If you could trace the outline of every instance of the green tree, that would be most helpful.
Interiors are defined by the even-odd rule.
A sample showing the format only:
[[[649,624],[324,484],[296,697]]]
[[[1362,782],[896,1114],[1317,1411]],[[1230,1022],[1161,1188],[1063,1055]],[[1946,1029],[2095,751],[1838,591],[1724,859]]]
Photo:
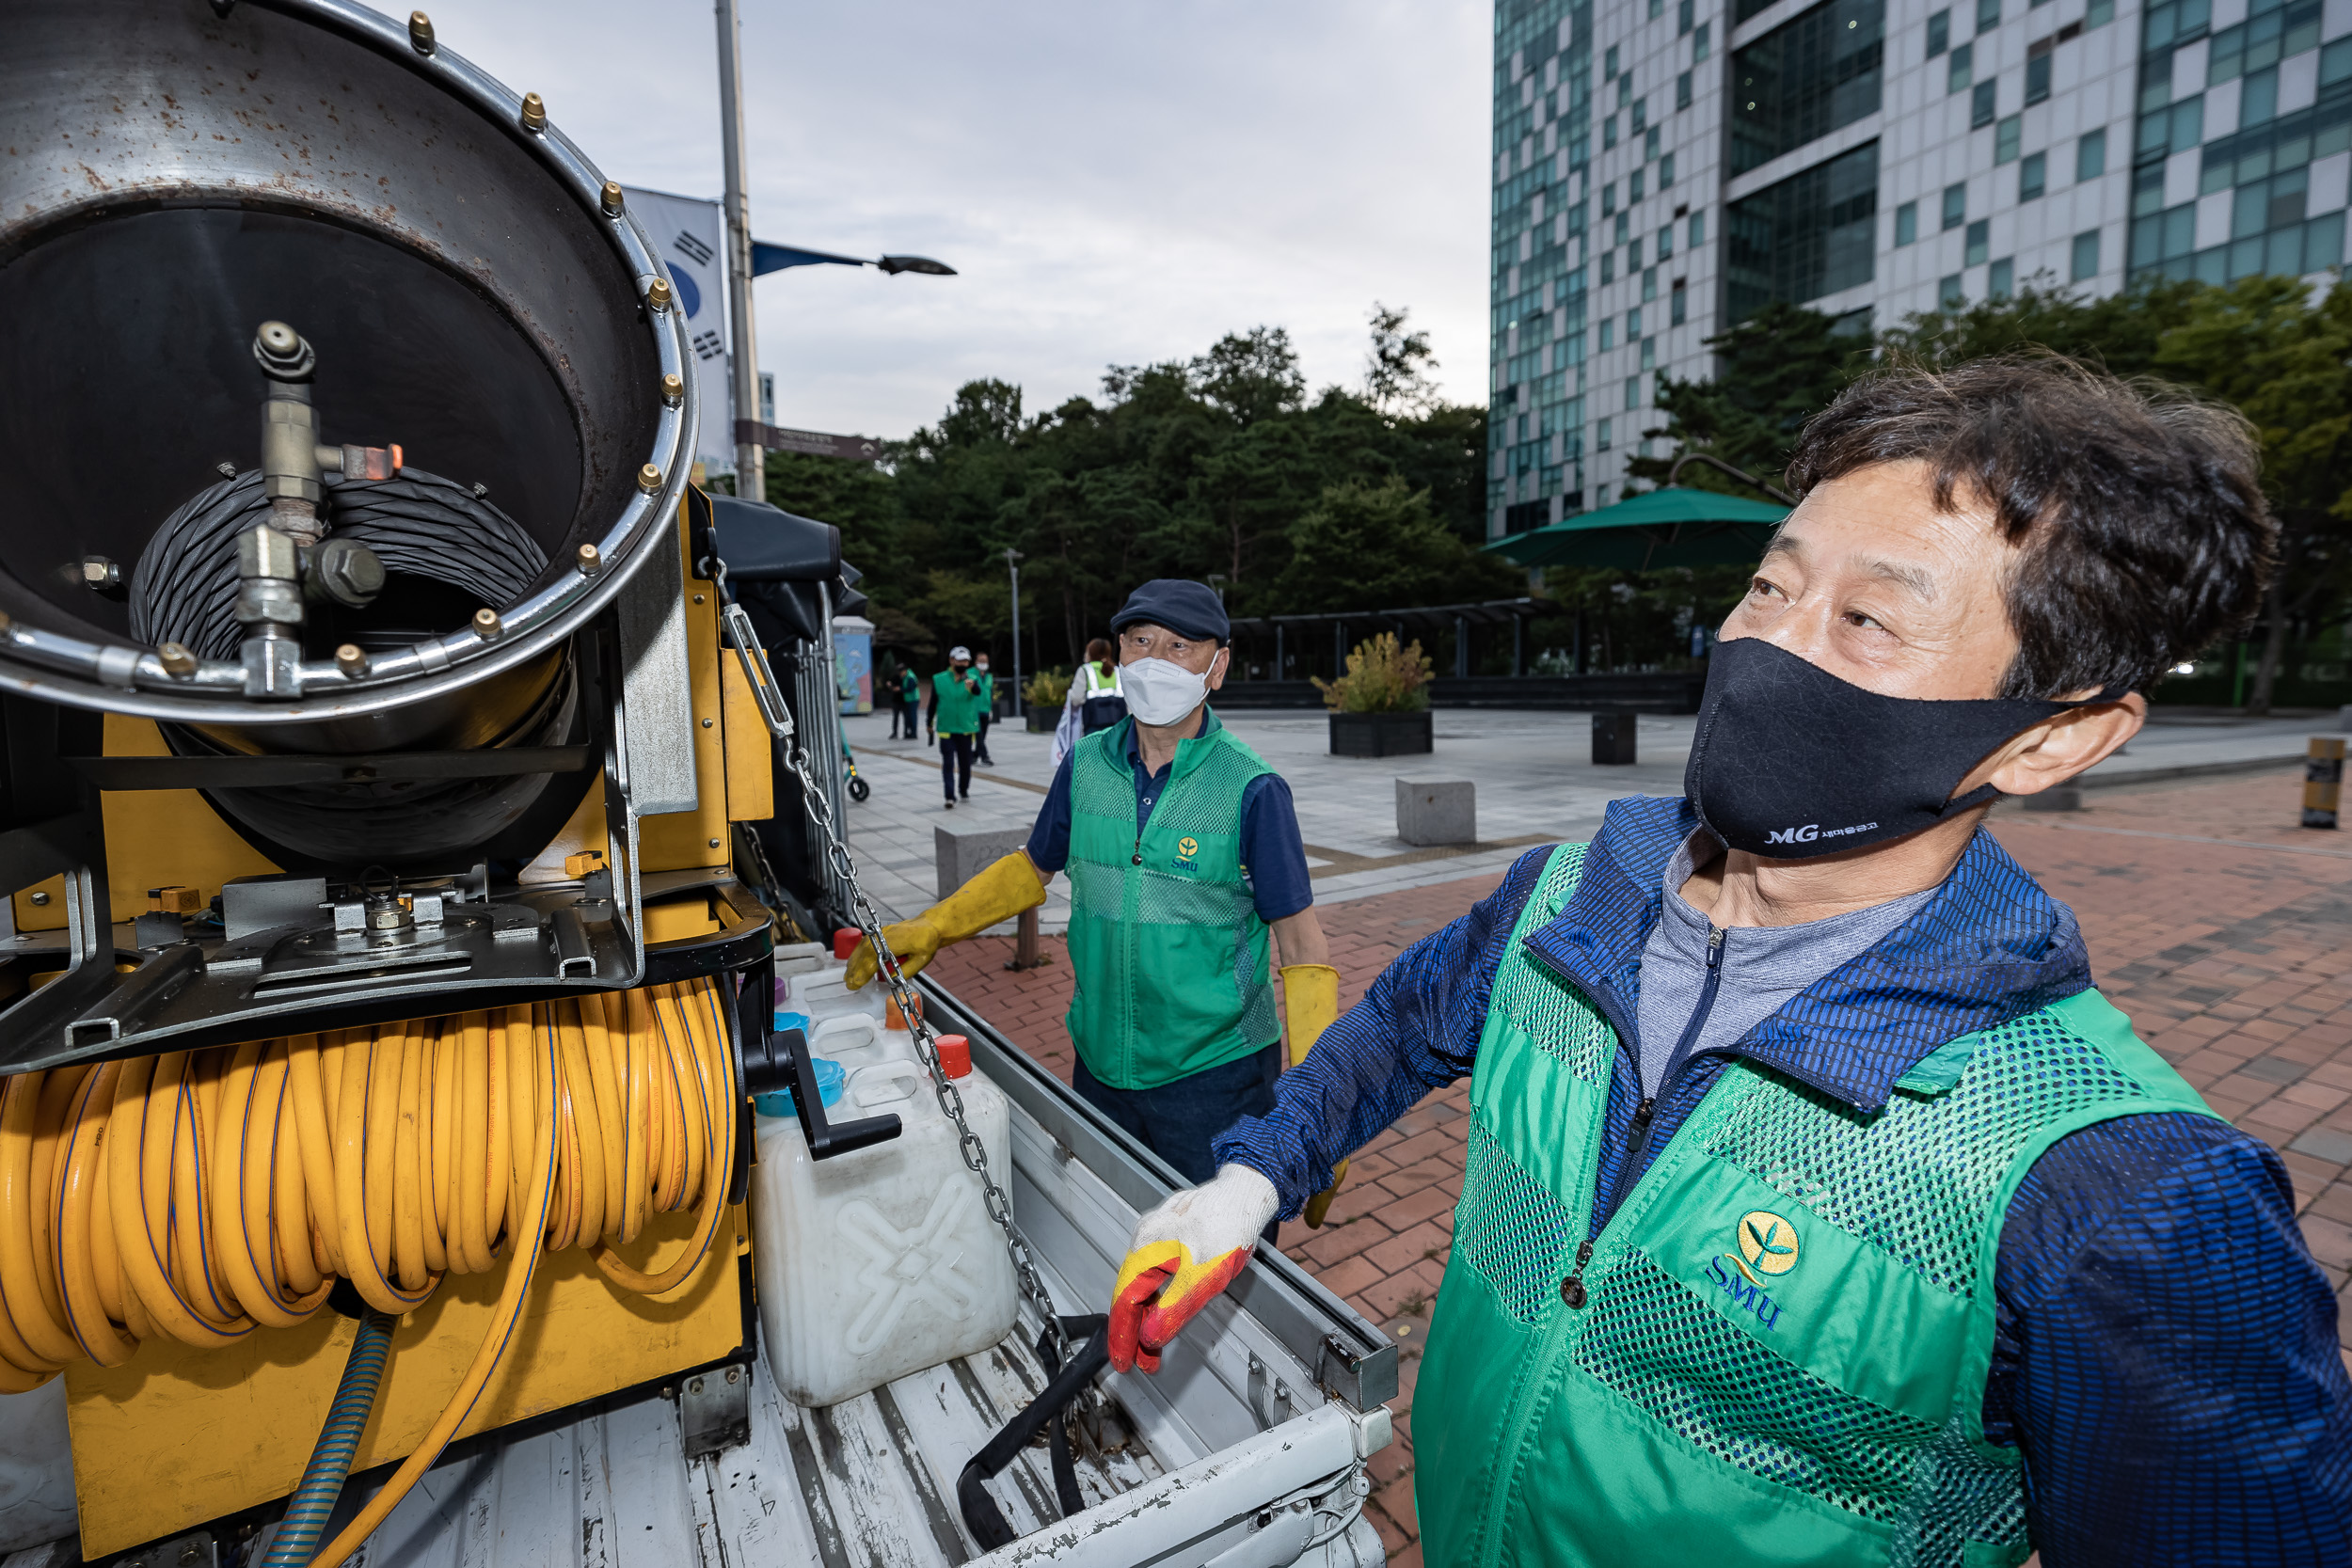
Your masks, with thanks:
[[[2038,348],[2076,358],[2129,378],[2155,370],[2159,344],[2167,333],[2185,322],[2201,285],[2189,280],[2155,280],[2095,300],[2036,278],[2007,300],[1983,300],[1961,309],[1917,312],[1880,335],[1880,352],[1890,359],[1939,368],[1979,357]]]
[[[2156,370],[2234,404],[2255,424],[2262,445],[2265,488],[2280,526],[2279,561],[2265,601],[2263,650],[2247,706],[2253,712],[2267,712],[2291,626],[2344,591],[2352,547],[2352,285],[2339,281],[2321,293],[2294,277],[2255,277],[2222,289],[2201,289],[2185,300],[2185,319],[2165,331],[2153,356]]]
[[[1661,375],[1657,401],[1668,422],[1644,434],[1669,439],[1676,450],[1664,458],[1636,457],[1629,466],[1629,475],[1663,484],[1677,456],[1684,452],[1703,452],[1777,486],[1804,423],[1869,366],[1871,345],[1816,310],[1777,302],[1706,341],[1718,356],[1712,380],[1683,381]],[[1694,487],[1752,496],[1750,488],[1701,464],[1686,467],[1678,483]]]
[[[1276,586],[1279,602],[1292,612],[1371,610],[1431,603],[1468,602],[1509,594],[1520,586],[1519,574],[1506,562],[1469,547],[1435,515],[1426,491],[1414,490],[1398,475],[1375,482],[1350,480],[1326,487],[1291,529],[1292,561]]]
[[[1422,416],[1440,403],[1426,373],[1439,367],[1425,331],[1406,331],[1409,311],[1403,308],[1391,309],[1375,300],[1369,318],[1372,330],[1364,380],[1364,399],[1385,416]]]

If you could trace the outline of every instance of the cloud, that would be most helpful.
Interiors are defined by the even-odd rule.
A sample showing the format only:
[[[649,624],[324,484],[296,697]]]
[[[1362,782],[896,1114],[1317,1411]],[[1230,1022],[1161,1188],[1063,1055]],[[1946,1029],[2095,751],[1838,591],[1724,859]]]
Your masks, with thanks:
[[[1313,385],[1359,380],[1371,301],[1407,306],[1432,334],[1448,396],[1483,403],[1486,353],[1487,163],[1492,7],[1462,0],[1291,0],[1286,5],[1051,0],[1012,8],[927,1],[821,8],[742,0],[752,226],[759,238],[855,255],[909,252],[939,257],[961,275],[943,279],[837,267],[795,268],[759,280],[755,307],[762,368],[775,372],[780,423],[895,436],[934,420],[961,381],[988,374],[1023,385],[1031,411],[1097,390],[1104,365],[1190,357],[1221,333],[1264,323],[1289,327]],[[632,184],[716,197],[721,182],[713,17],[709,6],[586,0],[440,0],[432,9],[441,40],[518,89],[541,91],[554,119],[611,176]]]

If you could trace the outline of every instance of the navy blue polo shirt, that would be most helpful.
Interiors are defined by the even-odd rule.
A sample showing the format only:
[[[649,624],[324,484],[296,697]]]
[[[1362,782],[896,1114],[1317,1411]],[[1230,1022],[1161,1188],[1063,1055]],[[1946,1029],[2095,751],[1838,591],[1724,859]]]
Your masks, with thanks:
[[[1240,840],[1241,860],[1258,917],[1269,923],[1296,915],[1312,903],[1310,873],[1289,786],[1278,774],[1266,773],[1252,779],[1244,789]],[[1072,826],[1071,787],[1074,752],[1060,764],[1026,846],[1029,856],[1041,873],[1060,874],[1067,865]],[[1138,834],[1168,783],[1173,764],[1148,774],[1141,762],[1134,723],[1124,722],[1125,753],[1136,786]],[[1213,710],[1204,713],[1203,736],[1221,727]]]

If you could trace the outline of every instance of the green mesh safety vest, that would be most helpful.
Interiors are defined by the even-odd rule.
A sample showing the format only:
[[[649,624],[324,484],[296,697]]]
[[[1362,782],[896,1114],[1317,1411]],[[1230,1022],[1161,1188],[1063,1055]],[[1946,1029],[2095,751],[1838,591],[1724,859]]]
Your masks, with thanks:
[[[1575,889],[1584,847],[1556,849],[1500,969],[1472,1077],[1467,1169],[1452,1250],[1413,1402],[1417,1507],[1431,1568],[1493,1564],[2014,1565],[2029,1555],[2018,1454],[1985,1441],[1980,1421],[1994,1329],[1994,1271],[2002,1216],[2032,1161],[2065,1132],[2124,1114],[2208,1109],[2095,990],[1945,1045],[1911,1069],[1879,1113],[1867,1116],[1760,1068],[1734,1061],[1620,1205],[1583,1266],[1584,1304],[1570,1307],[1561,1290],[1589,1228],[1615,1034],[1578,990],[1524,951],[1522,938],[1556,915]]]
[[[981,697],[966,690],[962,681],[956,678],[952,670],[938,672],[931,679],[938,701],[933,728],[940,734],[977,734],[983,705]],[[977,684],[977,676],[967,676]]]
[[[1208,714],[1201,736],[1180,742],[1166,788],[1138,835],[1136,787],[1126,753],[1130,720],[1083,737],[1073,750],[1070,873],[1073,907],[1068,941],[1075,985],[1065,1022],[1079,1054],[1098,1081],[1120,1089],[1153,1088],[1264,1048],[1280,1037],[1269,975],[1267,927],[1258,916],[1239,855],[1244,787],[1271,768]]]

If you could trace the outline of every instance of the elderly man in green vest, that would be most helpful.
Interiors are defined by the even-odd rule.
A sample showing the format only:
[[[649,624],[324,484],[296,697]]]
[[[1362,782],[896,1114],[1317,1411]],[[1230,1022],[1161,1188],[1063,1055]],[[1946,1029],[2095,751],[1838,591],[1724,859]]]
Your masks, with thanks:
[[[2043,358],[1869,377],[1806,427],[1787,474],[1802,497],[1721,630],[1680,798],[1616,800],[1593,841],[1534,850],[1465,916],[1405,952],[1279,1086],[1276,1107],[1216,1138],[1217,1176],[1142,1216],[1114,1293],[1111,1362],[1147,1368],[1236,1268],[1267,1219],[1298,1211],[1346,1156],[1432,1089],[1470,1077],[1465,1182],[1410,1413],[1421,1551],[1431,1568],[1977,1564],[2322,1564],[2352,1562],[2352,1410],[2331,1291],[2298,1231],[2288,1174],[2266,1143],[2222,1121],[2094,988],[2079,925],[1981,829],[1993,800],[2058,786],[2118,752],[2145,721],[2149,687],[2259,607],[2276,540],[2244,420]]]
[[[1058,770],[1025,848],[1002,858],[930,911],[883,931],[904,969],[918,970],[938,951],[1042,902],[1051,876],[1069,870],[1073,908],[1068,944],[1076,987],[1066,1021],[1078,1057],[1074,1084],[1082,1094],[1194,1183],[1212,1176],[1211,1140],[1239,1118],[1271,1110],[1283,1054],[1269,951],[1277,948],[1293,1056],[1301,1056],[1336,1011],[1337,979],[1312,905],[1309,871],[1288,785],[1221,722],[1206,700],[1226,675],[1230,626],[1216,594],[1198,582],[1163,578],[1139,587],[1113,621],[1128,717],[1078,741]],[[876,969],[863,945],[850,962],[849,984],[862,987]]]

